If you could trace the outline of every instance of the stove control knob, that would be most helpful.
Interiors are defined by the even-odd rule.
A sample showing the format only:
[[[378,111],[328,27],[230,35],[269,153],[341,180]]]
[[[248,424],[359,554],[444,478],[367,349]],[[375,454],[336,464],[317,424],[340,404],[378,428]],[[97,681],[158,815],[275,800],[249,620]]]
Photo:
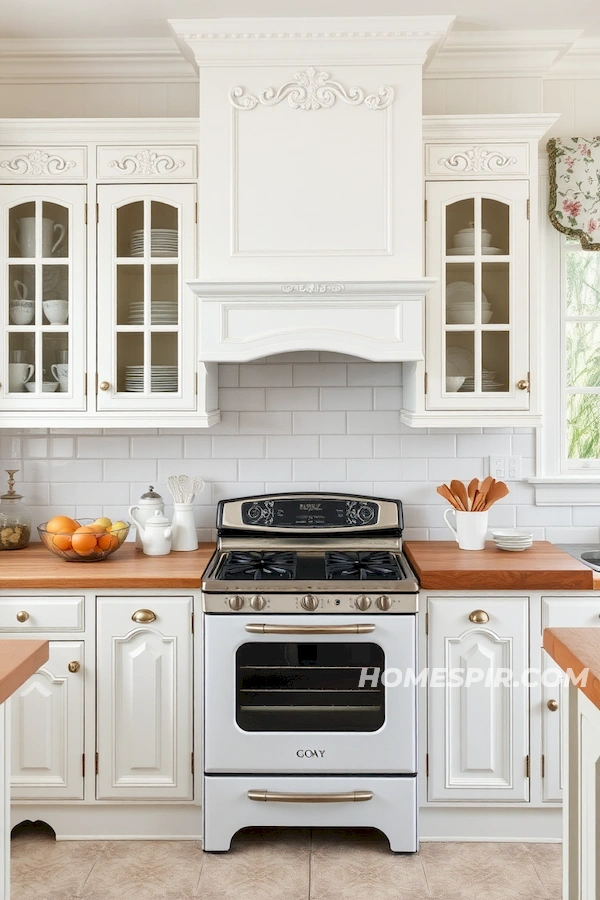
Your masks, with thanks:
[[[367,596],[363,595],[356,598],[355,604],[358,609],[362,611],[366,611],[371,605],[371,598]]]
[[[229,598],[228,602],[231,609],[235,611],[239,611],[244,605],[244,598],[236,595]]]
[[[254,610],[259,611],[263,609],[266,604],[266,599],[262,596],[258,595],[254,596],[250,599],[250,605]]]
[[[319,599],[316,595],[308,594],[303,596],[301,600],[301,604],[304,609],[308,611],[313,611],[317,609],[319,605]]]
[[[392,599],[387,595],[382,595],[377,598],[376,602],[379,609],[383,611],[387,611],[391,608],[392,604]]]

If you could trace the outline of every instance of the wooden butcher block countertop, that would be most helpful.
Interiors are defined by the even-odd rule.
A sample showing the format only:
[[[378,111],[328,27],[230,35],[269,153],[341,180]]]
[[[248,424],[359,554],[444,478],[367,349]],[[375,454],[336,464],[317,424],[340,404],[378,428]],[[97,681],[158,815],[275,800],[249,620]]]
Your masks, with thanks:
[[[2,703],[9,697],[32,675],[49,659],[49,643],[45,640],[9,640],[0,640],[0,703]]]
[[[600,629],[592,627],[584,628],[548,628],[543,631],[543,646],[546,651],[563,671],[572,670],[577,678],[586,667],[589,671],[585,686],[579,682],[578,688],[600,709]]]
[[[594,571],[550,542],[536,541],[531,548],[521,552],[503,551],[497,548],[493,542],[487,542],[484,551],[461,551],[455,541],[406,541],[403,546],[409,561],[419,579],[421,588],[425,590],[592,590],[600,587],[600,582],[594,583]]]
[[[119,590],[125,588],[144,588],[199,589],[203,572],[215,548],[215,543],[200,543],[198,551],[174,552],[166,556],[154,557],[144,555],[141,550],[136,550],[133,542],[128,542],[106,559],[98,562],[68,562],[54,555],[40,543],[35,543],[22,550],[0,552],[0,590],[41,589],[81,589],[110,588]]]

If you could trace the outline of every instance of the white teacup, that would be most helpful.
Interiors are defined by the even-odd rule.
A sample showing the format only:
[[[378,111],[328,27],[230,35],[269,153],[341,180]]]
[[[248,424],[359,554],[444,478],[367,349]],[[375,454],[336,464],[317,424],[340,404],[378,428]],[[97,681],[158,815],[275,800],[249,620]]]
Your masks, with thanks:
[[[65,362],[60,364],[53,364],[51,367],[52,374],[59,384],[59,392],[68,392],[68,372],[69,366]]]
[[[459,548],[465,550],[483,550],[485,546],[486,535],[488,526],[488,511],[477,512],[459,511],[451,507],[444,511],[444,520],[458,543]],[[449,523],[448,517],[452,512],[455,516],[455,528]]]
[[[68,301],[63,299],[58,299],[54,300],[45,300],[42,304],[44,313],[46,317],[51,324],[64,324],[68,318]]]
[[[17,227],[13,232],[13,237],[22,257],[35,257],[36,217],[21,217],[17,222]],[[66,232],[65,227],[49,218],[42,218],[42,257],[49,257],[53,255],[63,242]]]
[[[25,389],[25,384],[32,376],[34,372],[34,365],[23,363],[9,363],[9,392],[23,392]]]
[[[35,314],[35,301],[20,300],[10,300],[9,305],[10,319],[12,324],[19,325],[25,325],[29,324],[33,321]]]

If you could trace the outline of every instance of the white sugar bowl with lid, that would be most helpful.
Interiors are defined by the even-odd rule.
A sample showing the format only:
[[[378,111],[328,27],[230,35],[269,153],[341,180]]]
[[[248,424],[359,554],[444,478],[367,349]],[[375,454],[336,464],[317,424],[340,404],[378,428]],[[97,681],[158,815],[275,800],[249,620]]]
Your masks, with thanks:
[[[141,535],[143,553],[146,555],[157,556],[168,555],[171,551],[171,543],[172,531],[170,521],[157,509],[149,516],[144,525],[139,521],[131,511],[131,516],[137,528],[137,533]]]
[[[457,248],[469,249],[473,250],[475,241],[475,230],[474,223],[469,223],[469,226],[458,231],[453,237],[454,246]],[[481,243],[482,247],[490,247],[492,235],[490,231],[483,228],[481,230]]]
[[[143,526],[151,515],[158,510],[162,514],[164,514],[164,501],[160,494],[154,491],[154,486],[150,485],[148,491],[142,495],[137,504],[130,507],[129,513],[136,522],[140,522]],[[143,550],[143,545],[139,526],[136,531],[135,545],[137,549]]]

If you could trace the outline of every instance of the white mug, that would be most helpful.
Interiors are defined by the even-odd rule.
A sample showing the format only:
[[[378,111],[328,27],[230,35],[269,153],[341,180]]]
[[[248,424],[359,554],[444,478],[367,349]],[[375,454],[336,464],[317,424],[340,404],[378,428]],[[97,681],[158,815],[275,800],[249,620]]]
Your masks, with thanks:
[[[36,217],[23,217],[17,220],[17,228],[13,232],[13,237],[22,257],[35,257],[35,243]],[[42,257],[51,257],[62,243],[66,233],[65,227],[49,218],[42,218]],[[57,231],[59,237],[54,239]]]
[[[55,379],[59,384],[59,392],[68,392],[68,371],[69,367],[67,363],[51,364],[51,372]]]
[[[486,535],[488,526],[488,511],[477,512],[459,511],[451,507],[444,511],[444,520],[458,543],[459,548],[465,550],[483,550],[485,546]],[[447,516],[453,512],[455,516],[455,528],[450,523]]]
[[[9,363],[9,392],[21,392],[25,390],[24,386],[30,379],[33,375],[34,371],[34,365],[17,362],[15,363]]]

